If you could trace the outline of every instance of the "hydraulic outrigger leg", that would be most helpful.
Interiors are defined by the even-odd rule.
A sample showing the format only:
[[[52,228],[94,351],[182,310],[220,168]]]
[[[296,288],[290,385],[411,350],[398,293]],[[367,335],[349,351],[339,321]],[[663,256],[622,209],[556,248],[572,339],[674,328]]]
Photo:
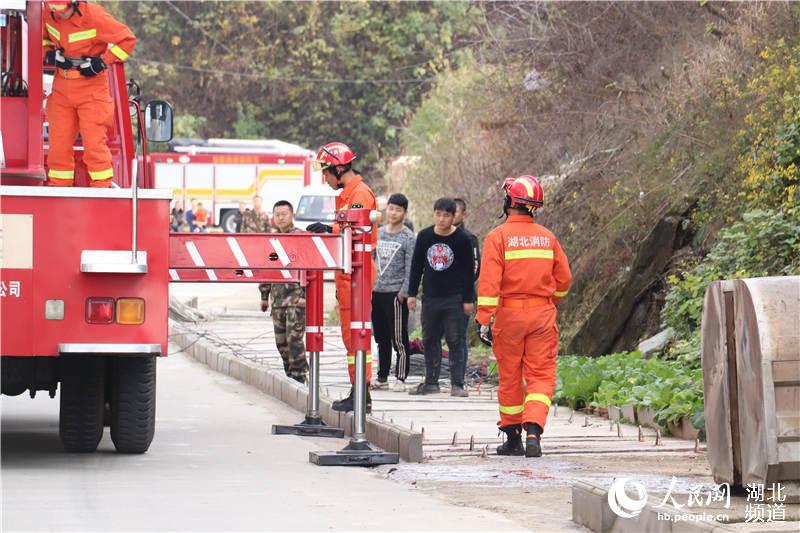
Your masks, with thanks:
[[[399,462],[399,454],[385,451],[370,444],[366,438],[366,394],[367,390],[366,361],[366,353],[371,343],[371,325],[370,318],[372,258],[371,233],[372,228],[369,211],[352,211],[362,218],[350,227],[343,227],[342,232],[352,232],[353,256],[351,283],[352,318],[351,327],[351,341],[355,354],[354,399],[353,435],[349,444],[341,450],[333,452],[309,452],[309,462],[322,466],[369,466],[385,464],[395,464]]]
[[[307,412],[305,418],[302,422],[291,426],[285,425],[272,425],[272,434],[287,434],[305,436],[316,436],[340,438],[344,438],[344,429],[328,426],[322,421],[319,411],[320,385],[319,372],[320,355],[323,345],[323,334],[321,329],[323,317],[323,272],[313,271],[307,274],[306,309],[307,313],[306,344],[309,355],[309,374]]]

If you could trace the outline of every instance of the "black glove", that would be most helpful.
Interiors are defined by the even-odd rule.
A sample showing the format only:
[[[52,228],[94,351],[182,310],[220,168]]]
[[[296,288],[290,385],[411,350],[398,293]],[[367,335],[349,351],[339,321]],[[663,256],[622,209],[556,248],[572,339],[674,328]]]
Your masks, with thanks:
[[[57,48],[53,53],[53,62],[56,67],[66,70],[69,70],[72,66],[71,62],[67,61],[63,54],[63,48]]]
[[[490,326],[478,324],[479,333],[479,337],[482,342],[487,346],[492,347],[493,343],[493,337]]]
[[[332,226],[327,225],[320,222],[316,222],[311,224],[307,227],[307,231],[314,233],[332,233],[333,229]]]
[[[106,63],[98,56],[83,56],[84,62],[80,66],[80,74],[87,77],[91,77],[100,73],[106,69]]]

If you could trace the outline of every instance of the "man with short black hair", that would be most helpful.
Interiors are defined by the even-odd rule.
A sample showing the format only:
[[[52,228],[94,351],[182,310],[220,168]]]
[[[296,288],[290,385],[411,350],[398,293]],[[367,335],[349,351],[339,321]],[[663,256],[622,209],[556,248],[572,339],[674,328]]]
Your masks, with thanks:
[[[394,386],[395,391],[405,391],[405,383],[409,370],[408,308],[405,304],[408,292],[409,275],[416,237],[410,229],[404,225],[408,204],[406,196],[400,193],[390,195],[386,209],[386,224],[378,228],[378,240],[374,255],[377,274],[372,294],[372,323],[374,336],[379,348],[379,367],[377,379],[372,385],[374,389],[388,389],[388,377],[391,368],[393,347],[397,354],[397,362],[395,373],[397,380]]]
[[[422,230],[417,237],[411,267],[407,305],[411,312],[416,308],[416,296],[421,280],[423,284],[424,300],[422,310],[423,343],[425,352],[426,368],[426,380],[409,394],[428,394],[440,392],[439,381],[442,354],[441,341],[443,334],[450,351],[449,360],[452,396],[463,397],[469,396],[464,386],[465,364],[461,343],[462,315],[470,315],[474,311],[473,263],[470,239],[453,225],[457,204],[450,198],[439,198],[434,205],[434,225]]]
[[[280,353],[286,374],[300,383],[305,383],[308,366],[305,351],[304,340],[306,321],[306,303],[304,287],[294,283],[277,283],[273,284],[261,284],[259,288],[262,293],[262,310],[266,311],[271,300],[271,314],[277,347]],[[273,233],[293,233],[301,231],[293,225],[293,207],[291,203],[283,199],[274,204],[272,220],[274,224]]]

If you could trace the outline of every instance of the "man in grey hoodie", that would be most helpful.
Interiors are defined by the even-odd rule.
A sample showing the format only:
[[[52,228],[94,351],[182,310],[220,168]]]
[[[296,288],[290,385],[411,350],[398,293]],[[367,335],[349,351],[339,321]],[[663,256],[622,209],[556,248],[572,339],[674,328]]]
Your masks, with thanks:
[[[397,352],[397,362],[395,373],[397,380],[394,387],[394,391],[405,391],[405,383],[409,370],[408,307],[404,304],[408,294],[409,275],[416,238],[414,232],[403,224],[409,202],[403,194],[397,193],[390,196],[386,210],[387,223],[378,229],[378,241],[374,256],[377,270],[377,274],[372,294],[372,326],[379,353],[379,367],[377,380],[372,383],[372,389],[387,389],[392,360],[392,348]]]

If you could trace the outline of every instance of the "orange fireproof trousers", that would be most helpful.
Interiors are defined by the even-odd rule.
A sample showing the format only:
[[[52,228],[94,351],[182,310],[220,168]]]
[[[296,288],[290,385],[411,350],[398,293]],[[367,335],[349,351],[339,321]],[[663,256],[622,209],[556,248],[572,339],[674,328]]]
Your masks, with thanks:
[[[351,335],[351,280],[349,275],[341,274],[337,272],[335,277],[336,293],[342,338],[344,344],[347,352],[347,358],[349,377],[352,385],[355,381],[355,354],[352,348]],[[366,355],[366,364],[365,373],[367,385],[370,383],[372,374],[372,357],[371,350],[367,350]]]
[[[497,307],[493,329],[493,352],[496,358],[499,375],[498,399],[500,414],[500,426],[534,423],[544,429],[556,381],[556,357],[558,349],[558,329],[556,323],[557,312],[555,306],[551,304],[524,309]]]
[[[110,187],[113,175],[111,154],[107,144],[107,129],[113,125],[114,105],[109,94],[108,75],[104,73],[91,78],[55,79],[53,93],[47,98],[47,116],[49,124],[48,175],[48,185],[57,186],[73,186],[75,163],[73,148],[79,130],[83,144],[83,160],[87,167],[92,187]]]

